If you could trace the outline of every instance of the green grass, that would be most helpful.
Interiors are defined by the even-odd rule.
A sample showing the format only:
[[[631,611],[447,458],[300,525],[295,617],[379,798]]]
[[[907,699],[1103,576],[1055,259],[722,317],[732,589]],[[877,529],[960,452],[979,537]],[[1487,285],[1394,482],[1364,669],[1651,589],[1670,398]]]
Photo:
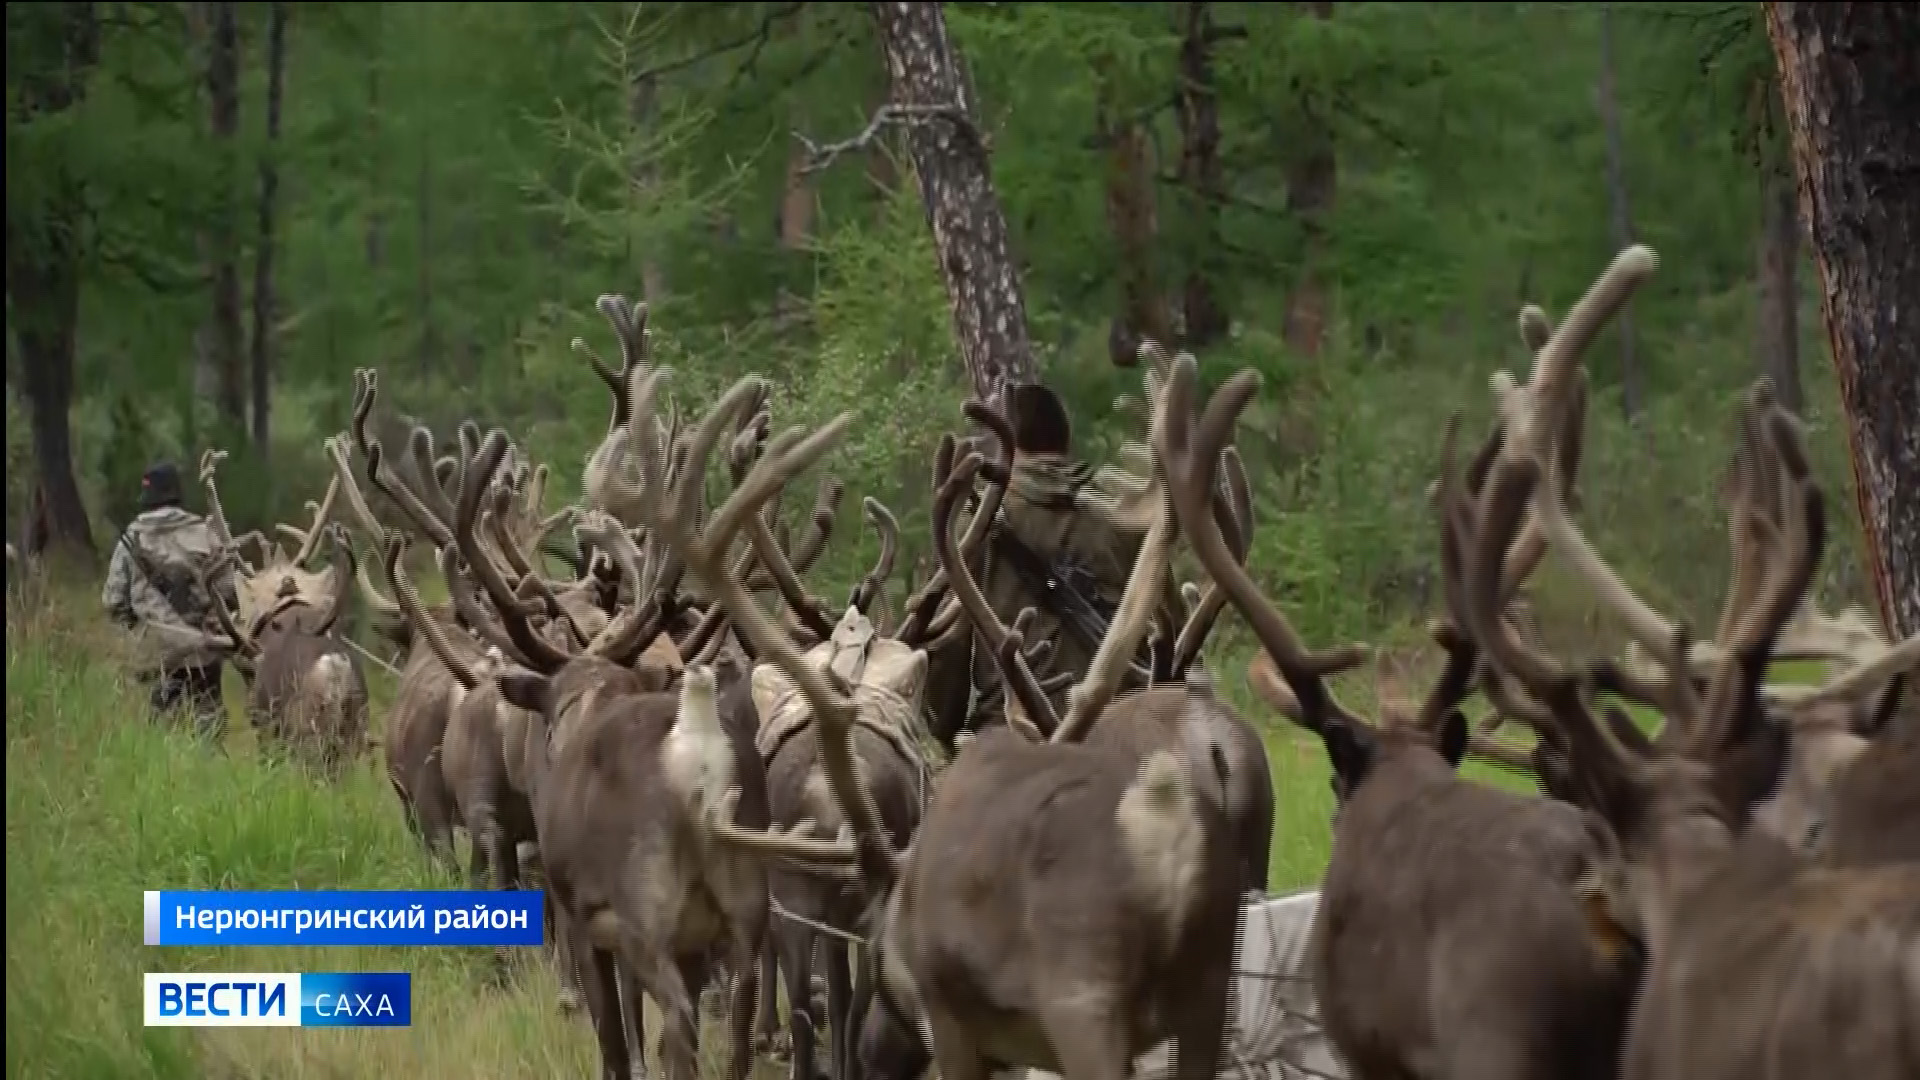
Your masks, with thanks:
[[[157,888],[458,887],[434,872],[406,828],[376,762],[365,760],[335,789],[257,757],[244,723],[235,723],[224,756],[146,721],[143,689],[121,677],[109,628],[91,617],[57,613],[92,606],[86,593],[59,591],[54,607],[20,611],[9,605],[7,632],[7,1076],[33,1078],[487,1076],[591,1075],[596,1059],[586,1023],[557,1013],[552,969],[528,949],[509,986],[497,986],[489,973],[490,949],[153,948],[142,945],[142,891]],[[141,973],[150,970],[406,970],[414,973],[414,1027],[405,1030],[191,1029],[144,1028],[140,1022]]]

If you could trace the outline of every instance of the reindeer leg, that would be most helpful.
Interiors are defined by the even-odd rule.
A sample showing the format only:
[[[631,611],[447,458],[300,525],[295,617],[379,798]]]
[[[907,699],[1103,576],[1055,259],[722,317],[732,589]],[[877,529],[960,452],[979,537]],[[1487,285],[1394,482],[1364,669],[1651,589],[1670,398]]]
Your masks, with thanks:
[[[990,1080],[991,1070],[966,1026],[948,1009],[936,1000],[927,1000],[925,1004],[926,1016],[933,1046],[935,1062],[941,1080]],[[1063,1069],[1064,1080],[1127,1080],[1126,1063],[1123,1058],[1119,1071],[1095,1077],[1081,1075],[1068,1066]]]
[[[778,952],[778,966],[783,977],[787,997],[788,1021],[791,1043],[790,1074],[793,1080],[816,1080],[815,1055],[820,1022],[812,1007],[811,978],[812,969],[813,933],[809,928],[782,919],[772,933]]]
[[[633,1051],[630,1075],[631,1080],[645,1080],[647,1072],[644,1018],[645,989],[640,979],[632,973],[623,971],[623,979],[620,986],[629,1043]]]
[[[652,998],[660,1014],[661,1030],[659,1053],[661,1070],[667,1080],[698,1080],[698,1009],[681,964],[669,957],[660,956],[635,941],[622,950],[622,964],[629,976],[629,987],[637,980],[647,997]],[[638,1011],[641,994],[634,994],[628,1012]],[[621,1080],[629,1080],[623,1072]]]
[[[491,882],[494,889],[502,891],[513,889],[521,885],[522,872],[518,855],[518,843],[505,829],[496,826],[493,839],[491,859]],[[511,947],[497,946],[495,950],[495,971],[503,981],[509,976],[515,953]]]
[[[589,947],[584,952],[586,998],[600,1048],[602,1080],[629,1080],[629,1048],[619,1006],[618,984],[614,954],[604,948]]]
[[[764,922],[756,928],[747,928],[737,931],[733,952],[734,983],[728,1017],[730,1040],[729,1080],[748,1080],[753,1064],[752,1031],[759,992],[760,965],[767,955]]]
[[[1182,987],[1175,999],[1179,1004],[1173,1020],[1175,1080],[1214,1080],[1227,1047],[1232,981],[1232,964],[1207,965],[1192,982]],[[1228,934],[1237,934],[1237,923],[1228,922],[1224,931]],[[1481,1076],[1477,1072],[1462,1075]],[[1208,955],[1218,955],[1210,949]]]
[[[432,766],[421,770],[419,789],[421,795],[413,802],[413,809],[419,816],[424,840],[428,850],[435,862],[448,871],[457,873],[459,868],[454,846],[452,801],[435,761]]]
[[[1116,1008],[1120,1003],[1097,991],[1090,993],[1084,986],[1077,994],[1047,996],[1040,1007],[1041,1021],[1058,1058],[1064,1080],[1127,1080],[1131,1071],[1131,1060],[1127,1050],[1126,1035]],[[1176,1080],[1194,1080],[1198,1077],[1213,1080],[1216,1070],[1208,1068],[1202,1073],[1190,1072],[1181,1062],[1176,1071]],[[940,1061],[943,1080],[946,1076],[946,1056],[941,1043],[941,1034],[937,1028],[934,1032],[936,1058]]]
[[[861,953],[849,955],[851,960],[857,957],[857,962],[850,965],[853,973],[852,996],[848,1011],[846,1043],[848,1072],[836,1080],[862,1080],[866,1065],[860,1053],[861,1039],[873,1001],[873,989],[868,952],[869,946],[863,945]]]
[[[778,966],[775,947],[770,934],[763,942],[760,960],[758,1031],[756,1038],[756,1052],[775,1058],[784,1055],[785,1049],[778,1044],[781,1031],[779,1013]]]
[[[853,1055],[852,1035],[854,1028],[851,1005],[852,998],[847,943],[841,938],[824,936],[820,943],[826,967],[827,995],[827,1014],[831,1040],[831,1064],[835,1080],[850,1080]]]
[[[573,946],[570,922],[558,905],[556,893],[549,883],[546,892],[546,910],[551,931],[552,953],[559,985],[558,1004],[563,1013],[573,1013],[581,1007],[584,997],[580,968]]]

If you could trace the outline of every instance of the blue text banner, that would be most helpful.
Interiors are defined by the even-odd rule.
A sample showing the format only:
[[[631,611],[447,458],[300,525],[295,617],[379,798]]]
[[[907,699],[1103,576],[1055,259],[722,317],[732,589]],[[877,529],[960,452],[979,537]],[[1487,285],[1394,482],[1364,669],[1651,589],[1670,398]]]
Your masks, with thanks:
[[[145,892],[144,941],[151,946],[257,945],[426,946],[536,946],[543,943],[543,893],[537,890],[379,891],[162,891]]]

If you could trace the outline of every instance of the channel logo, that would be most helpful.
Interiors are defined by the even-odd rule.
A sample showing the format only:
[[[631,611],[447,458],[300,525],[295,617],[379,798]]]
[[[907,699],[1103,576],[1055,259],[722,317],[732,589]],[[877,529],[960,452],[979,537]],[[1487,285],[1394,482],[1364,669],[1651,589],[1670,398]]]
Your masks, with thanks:
[[[354,1027],[411,1026],[411,975],[405,972],[324,972],[320,973],[145,973],[142,1016],[146,1026],[221,1027]]]

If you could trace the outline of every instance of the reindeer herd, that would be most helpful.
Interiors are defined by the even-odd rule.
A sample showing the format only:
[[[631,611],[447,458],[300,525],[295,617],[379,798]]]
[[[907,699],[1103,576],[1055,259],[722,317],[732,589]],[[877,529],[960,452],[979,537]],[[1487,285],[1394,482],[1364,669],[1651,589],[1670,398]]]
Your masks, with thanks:
[[[1827,506],[1794,421],[1759,382],[1743,403],[1727,501],[1733,566],[1721,619],[1707,642],[1642,602],[1583,537],[1572,516],[1585,410],[1584,349],[1656,263],[1649,250],[1623,252],[1556,330],[1537,307],[1522,312],[1530,379],[1494,374],[1497,421],[1460,472],[1454,424],[1441,433],[1433,504],[1445,604],[1431,631],[1447,660],[1424,700],[1364,718],[1335,698],[1328,680],[1367,661],[1364,646],[1309,647],[1247,569],[1254,506],[1233,433],[1261,381],[1243,370],[1202,402],[1194,359],[1147,348],[1145,468],[1106,496],[1145,507],[1152,521],[1108,634],[1085,672],[1050,670],[1051,645],[996,617],[977,578],[1014,455],[1007,420],[976,401],[965,414],[984,435],[945,438],[934,461],[931,520],[938,571],[891,608],[898,525],[881,502],[863,500],[881,556],[841,607],[808,591],[804,577],[830,541],[842,489],[827,479],[797,530],[781,519],[782,493],[829,455],[852,421],[774,432],[766,380],[747,376],[686,424],[664,400],[669,371],[648,362],[645,307],[600,298],[623,352],[617,370],[586,351],[614,400],[608,434],[588,460],[579,504],[547,511],[547,475],[501,432],[466,423],[445,455],[422,426],[396,455],[375,434],[376,373],[357,372],[352,429],[326,442],[334,476],[292,556],[261,536],[234,541],[218,508],[215,453],[201,467],[218,532],[240,563],[239,612],[220,610],[261,728],[335,770],[363,744],[368,700],[358,661],[334,635],[352,593],[406,658],[380,743],[404,817],[434,857],[455,862],[455,827],[469,837],[468,875],[481,888],[545,887],[566,1007],[585,999],[607,1079],[643,1073],[642,998],[654,1001],[668,1080],[695,1080],[702,990],[714,983],[728,996],[729,1077],[745,1080],[783,977],[794,1079],[838,1078],[971,1080],[1022,1067],[1080,1080],[1123,1080],[1139,1056],[1171,1039],[1177,1080],[1209,1080],[1222,1069],[1242,905],[1264,890],[1273,829],[1321,829],[1321,822],[1275,821],[1273,781],[1257,730],[1221,696],[1200,652],[1223,609],[1237,610],[1265,651],[1249,675],[1261,697],[1325,745],[1338,804],[1308,963],[1324,1032],[1356,1079],[1920,1077],[1920,719],[1900,699],[1920,660],[1920,636],[1893,645],[1861,620],[1821,614],[1809,594],[1827,535]],[[1619,659],[1555,658],[1521,612],[1523,586],[1551,549],[1621,622],[1636,647]],[[1009,692],[1001,722],[964,732],[966,665],[948,659],[971,641],[995,657]],[[1461,777],[1467,754],[1532,773],[1542,792],[1520,795]],[[448,600],[424,604],[404,557],[417,539],[431,544]],[[1825,661],[1822,686],[1769,683],[1770,661]],[[1182,537],[1207,578],[1162,603]],[[410,524],[383,527],[363,480]],[[1531,746],[1498,736],[1506,723],[1532,732]],[[1477,694],[1489,719],[1470,721],[1462,705]],[[304,569],[325,543],[335,565]]]

